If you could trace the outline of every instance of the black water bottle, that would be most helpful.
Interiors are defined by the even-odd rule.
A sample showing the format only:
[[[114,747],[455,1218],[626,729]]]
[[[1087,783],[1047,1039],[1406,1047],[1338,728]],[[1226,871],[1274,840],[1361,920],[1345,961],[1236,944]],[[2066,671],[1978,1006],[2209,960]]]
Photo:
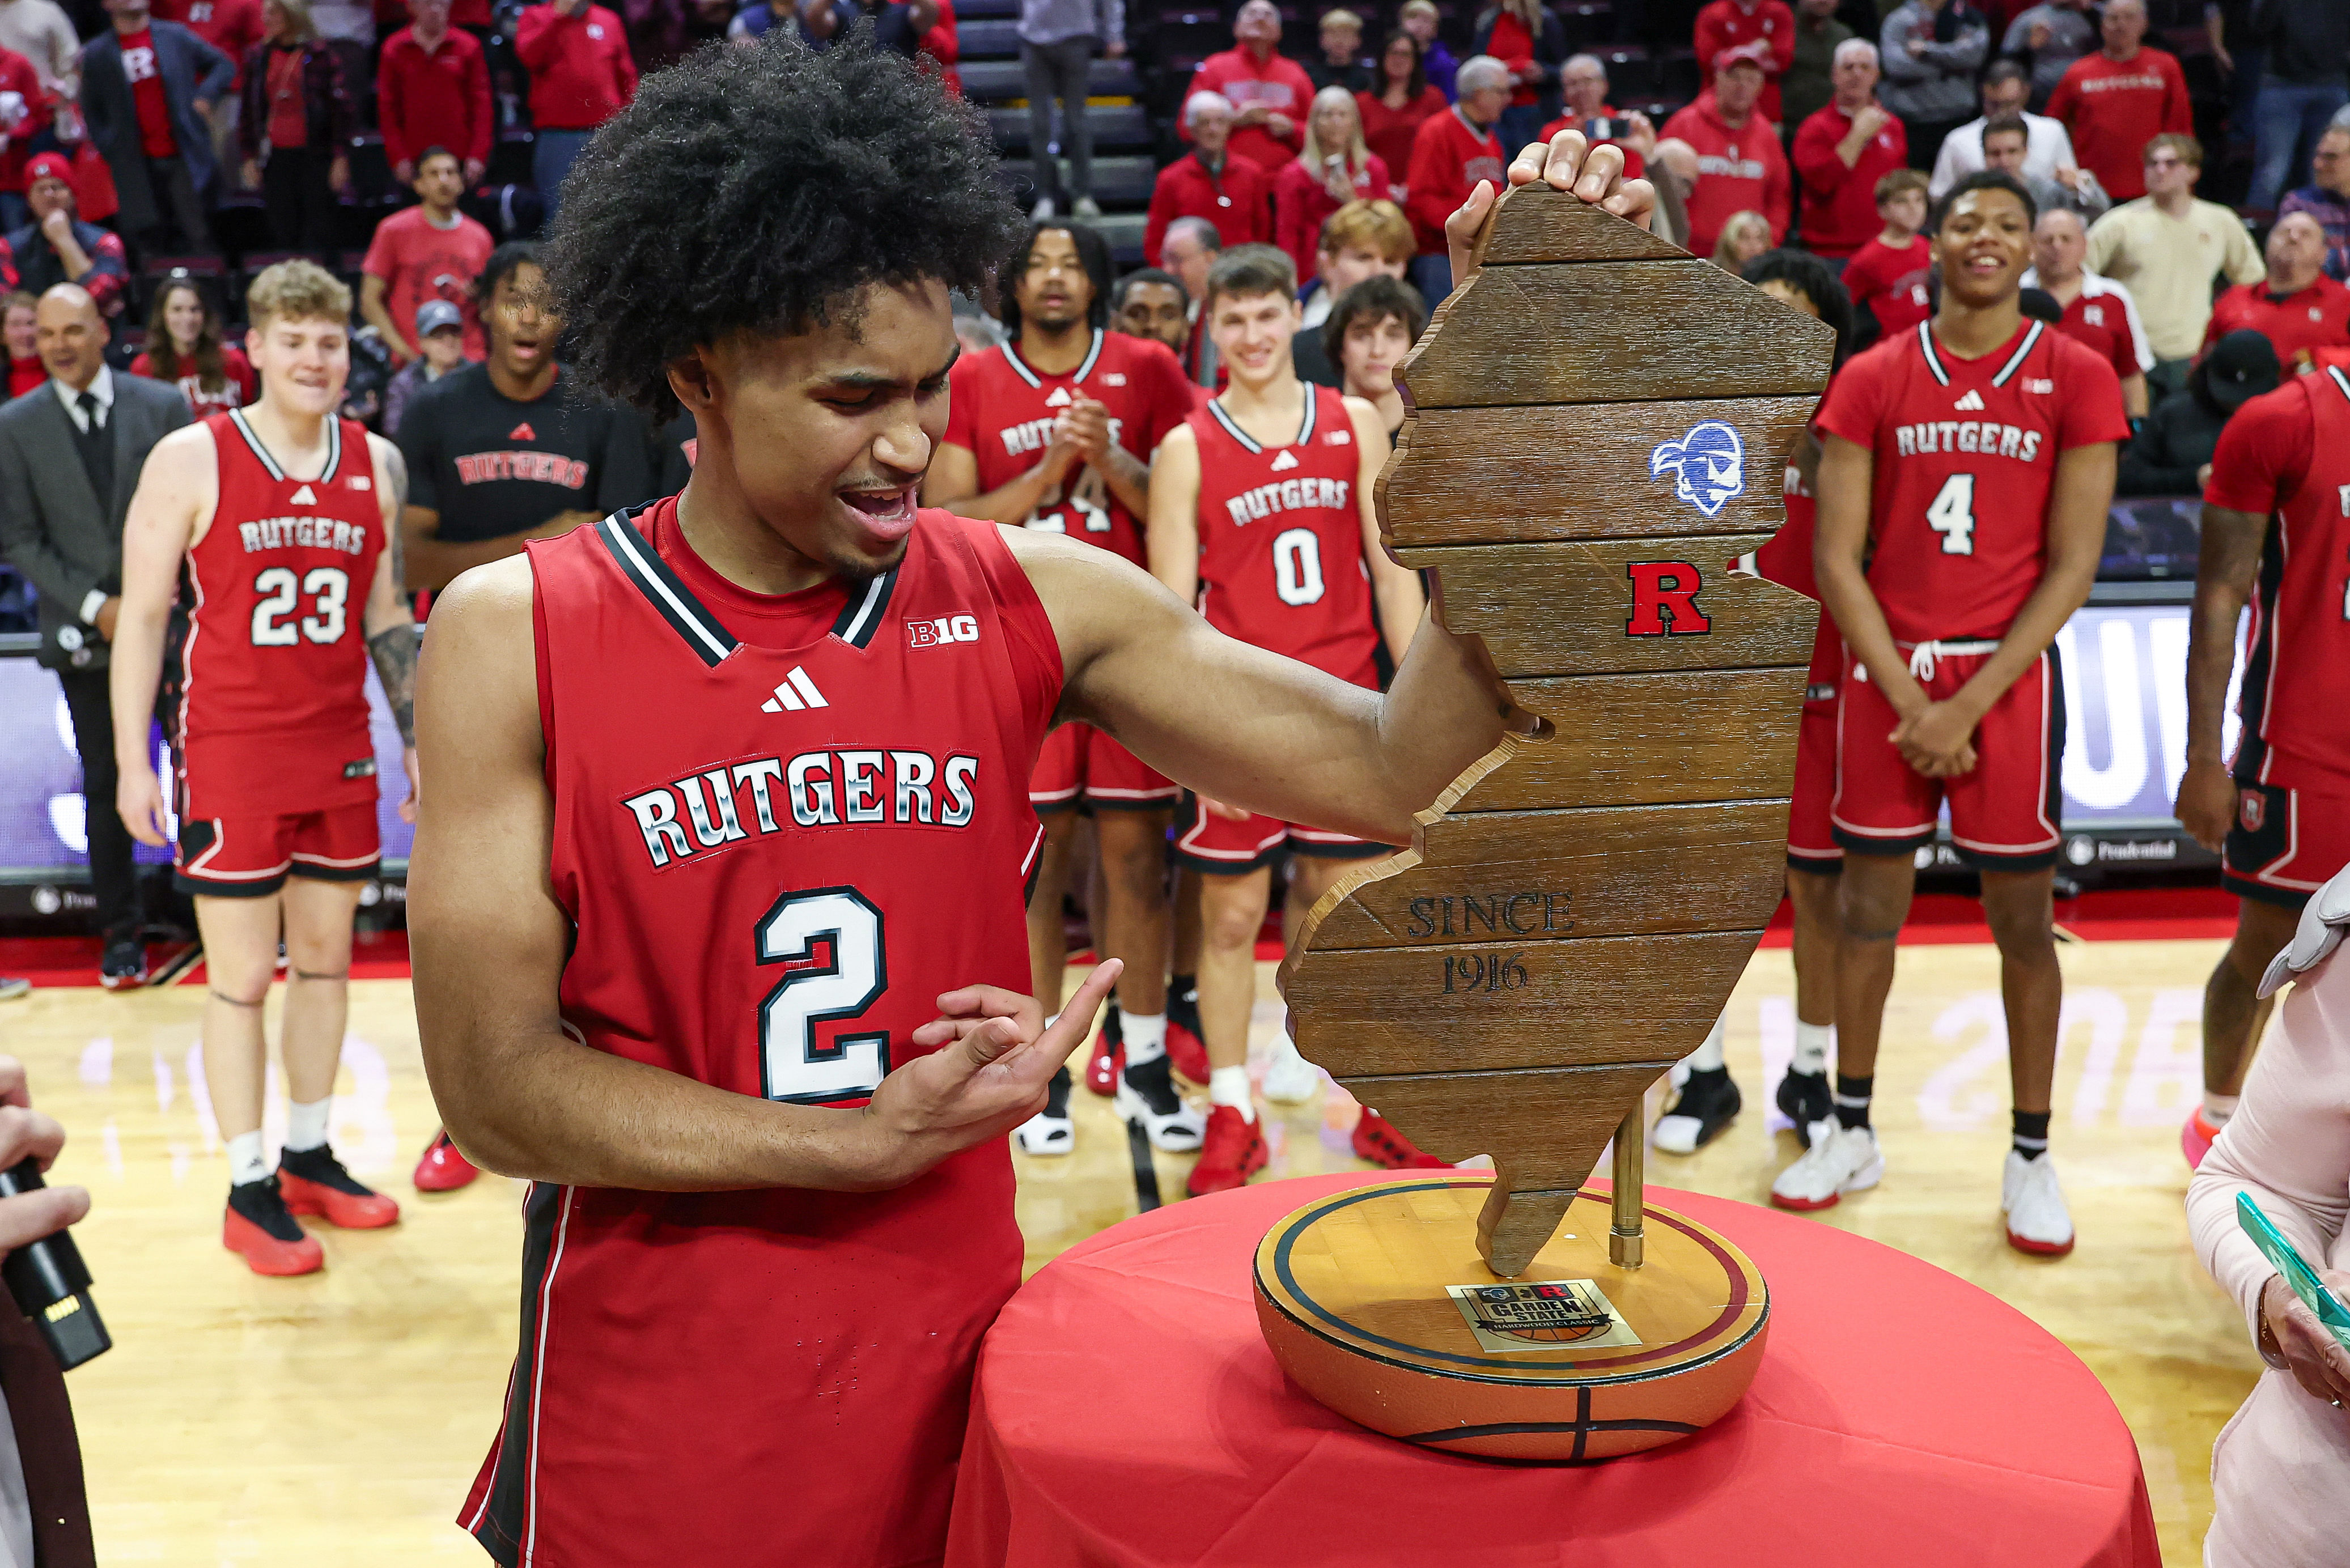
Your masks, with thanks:
[[[0,1265],[0,1274],[19,1309],[37,1324],[63,1369],[70,1370],[111,1348],[111,1342],[90,1295],[91,1278],[68,1231],[60,1231],[15,1249]],[[12,1168],[0,1171],[0,1199],[45,1188],[36,1159],[29,1157]]]

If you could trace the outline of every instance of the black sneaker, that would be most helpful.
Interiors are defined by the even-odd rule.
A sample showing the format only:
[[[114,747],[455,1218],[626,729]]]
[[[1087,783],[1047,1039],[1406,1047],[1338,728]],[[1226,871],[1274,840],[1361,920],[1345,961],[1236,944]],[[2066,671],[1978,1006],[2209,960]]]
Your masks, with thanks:
[[[1046,1107],[1015,1129],[1015,1138],[1021,1152],[1032,1156],[1056,1156],[1069,1154],[1074,1148],[1074,1124],[1068,1107],[1073,1075],[1066,1064],[1055,1073],[1050,1084]]]
[[[224,1245],[243,1257],[255,1272],[274,1276],[298,1275],[315,1272],[324,1264],[321,1244],[303,1231],[285,1199],[276,1176],[231,1186],[224,1222]]]
[[[1776,1107],[1794,1123],[1799,1141],[1808,1149],[1812,1142],[1811,1129],[1815,1124],[1834,1116],[1833,1094],[1826,1073],[1803,1074],[1791,1070],[1783,1075],[1775,1092]]]
[[[112,990],[142,987],[148,980],[149,969],[143,945],[134,940],[124,939],[109,942],[105,949],[100,968],[100,982],[103,988]]]
[[[1205,1116],[1191,1107],[1174,1089],[1170,1064],[1164,1054],[1144,1064],[1123,1066],[1118,1080],[1114,1107],[1123,1120],[1142,1126],[1152,1147],[1165,1152],[1195,1152],[1200,1148],[1205,1130]]]
[[[1170,977],[1166,1007],[1166,1013],[1170,1026],[1187,1030],[1196,1038],[1202,1038],[1199,1011],[1196,975],[1175,975]]]
[[[1742,1096],[1726,1068],[1690,1071],[1671,1110],[1659,1119],[1651,1137],[1655,1147],[1665,1153],[1691,1154],[1721,1134],[1742,1109]]]

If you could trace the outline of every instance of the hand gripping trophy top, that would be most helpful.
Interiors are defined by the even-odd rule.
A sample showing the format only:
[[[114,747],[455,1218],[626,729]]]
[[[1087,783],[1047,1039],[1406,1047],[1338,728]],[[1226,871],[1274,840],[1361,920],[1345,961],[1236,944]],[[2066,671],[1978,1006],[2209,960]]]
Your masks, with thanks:
[[[1430,805],[1409,851],[1351,873],[1317,904],[1282,979],[1299,1049],[1424,1147],[1452,1161],[1489,1152],[1498,1173],[1480,1221],[1480,1250],[1496,1275],[1518,1275],[1546,1241],[1610,1136],[1657,1076],[1700,1043],[1726,1002],[1780,896],[1790,775],[1817,607],[1731,566],[1783,521],[1782,472],[1830,370],[1834,334],[1822,324],[1616,216],[1537,182],[1508,192],[1489,225],[1475,276],[1449,297],[1399,375],[1413,410],[1378,485],[1382,533],[1399,562],[1435,572],[1442,624],[1482,639],[1520,709],[1544,721],[1540,737],[1509,737]]]

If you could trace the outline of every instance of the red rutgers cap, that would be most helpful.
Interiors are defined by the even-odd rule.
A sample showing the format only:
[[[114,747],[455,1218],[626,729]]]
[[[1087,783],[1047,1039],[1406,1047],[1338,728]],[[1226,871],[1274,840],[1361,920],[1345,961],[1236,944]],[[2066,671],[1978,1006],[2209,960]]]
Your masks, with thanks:
[[[26,180],[28,187],[34,182],[46,178],[54,178],[73,186],[72,164],[65,156],[55,152],[43,152],[30,159],[26,166]]]
[[[1766,72],[1773,57],[1769,44],[1762,39],[1755,39],[1719,51],[1713,59],[1717,74],[1737,65],[1750,65]]]

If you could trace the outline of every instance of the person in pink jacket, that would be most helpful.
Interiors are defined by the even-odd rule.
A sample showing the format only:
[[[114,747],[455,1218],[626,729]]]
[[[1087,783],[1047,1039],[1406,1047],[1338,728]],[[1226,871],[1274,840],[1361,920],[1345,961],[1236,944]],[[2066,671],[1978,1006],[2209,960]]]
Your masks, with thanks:
[[[2253,1063],[2241,1100],[2190,1183],[2186,1204],[2197,1255],[2242,1308],[2268,1371],[2215,1442],[2211,1469],[2216,1513],[2205,1542],[2207,1568],[2312,1568],[2342,1563],[2350,1548],[2350,1355],[2299,1299],[2237,1222],[2236,1195],[2246,1192],[2338,1296],[2350,1300],[2350,961],[2335,951],[2350,921],[2350,870],[2324,884],[2305,907],[2295,937],[2272,964],[2260,989],[2264,997],[2292,979],[2295,987],[2279,1011],[2279,1027]]]

